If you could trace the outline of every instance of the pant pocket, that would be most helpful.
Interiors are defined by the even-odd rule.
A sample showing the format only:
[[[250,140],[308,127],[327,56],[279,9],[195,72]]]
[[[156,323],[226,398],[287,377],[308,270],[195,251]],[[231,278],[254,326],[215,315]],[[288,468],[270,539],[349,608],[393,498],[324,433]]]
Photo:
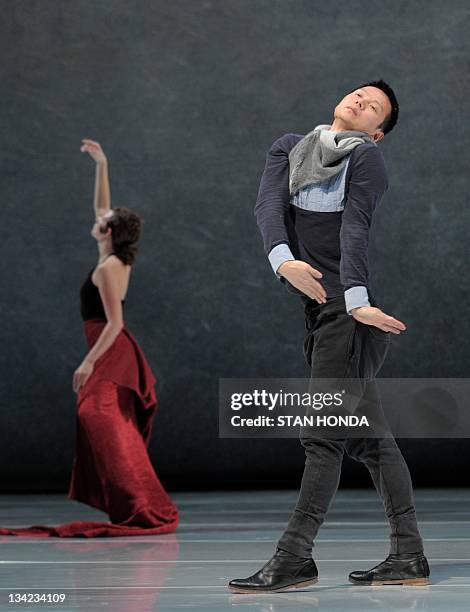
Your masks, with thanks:
[[[359,371],[360,377],[366,380],[371,380],[375,378],[380,370],[384,362],[390,346],[390,332],[385,332],[376,327],[358,323],[362,340],[361,353],[359,361]]]
[[[303,353],[306,361],[309,367],[311,367],[312,361],[312,355],[314,343],[314,338],[313,329],[309,329],[306,333],[303,345]]]
[[[366,325],[367,331],[366,329],[367,332],[374,340],[389,343],[390,341],[390,332],[386,332],[381,330],[380,328],[370,325]]]

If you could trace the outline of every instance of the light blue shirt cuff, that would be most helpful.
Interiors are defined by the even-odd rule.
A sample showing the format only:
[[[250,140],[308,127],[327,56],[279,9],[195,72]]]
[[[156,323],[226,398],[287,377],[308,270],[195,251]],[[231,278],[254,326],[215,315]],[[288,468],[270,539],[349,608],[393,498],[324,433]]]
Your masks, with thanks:
[[[278,278],[282,278],[277,272],[277,271],[281,264],[287,261],[295,259],[288,245],[283,243],[274,247],[269,253],[268,258],[274,272]]]
[[[365,286],[355,286],[345,291],[344,294],[347,314],[351,315],[351,310],[354,308],[364,306],[370,306],[367,289]]]

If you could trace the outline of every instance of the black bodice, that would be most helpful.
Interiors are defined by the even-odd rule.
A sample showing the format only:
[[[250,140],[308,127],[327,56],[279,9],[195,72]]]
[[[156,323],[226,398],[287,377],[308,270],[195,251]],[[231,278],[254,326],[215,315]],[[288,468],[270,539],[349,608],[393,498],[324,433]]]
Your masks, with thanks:
[[[106,316],[99,291],[98,287],[92,282],[91,277],[95,268],[93,267],[90,271],[80,290],[80,306],[81,316],[84,321],[87,320],[97,318],[106,320]],[[125,299],[120,302],[124,305]]]

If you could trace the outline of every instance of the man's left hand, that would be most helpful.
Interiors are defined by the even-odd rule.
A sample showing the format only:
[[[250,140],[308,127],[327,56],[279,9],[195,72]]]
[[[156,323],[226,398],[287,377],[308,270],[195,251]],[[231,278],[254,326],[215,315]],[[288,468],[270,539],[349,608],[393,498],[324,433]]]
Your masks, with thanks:
[[[361,306],[351,310],[351,315],[358,321],[364,324],[377,327],[383,331],[398,334],[406,330],[406,325],[397,319],[385,313],[376,307],[370,306]]]

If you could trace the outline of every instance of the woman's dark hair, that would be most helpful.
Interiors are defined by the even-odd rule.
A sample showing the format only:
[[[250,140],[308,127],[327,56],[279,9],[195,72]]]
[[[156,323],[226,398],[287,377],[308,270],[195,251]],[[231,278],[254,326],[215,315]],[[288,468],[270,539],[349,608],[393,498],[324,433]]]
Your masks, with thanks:
[[[399,113],[399,105],[393,90],[384,80],[381,79],[369,82],[359,85],[356,89],[368,86],[372,86],[381,89],[386,94],[390,101],[392,109],[391,113],[386,118],[378,128],[382,130],[384,134],[386,134],[391,131],[397,122]]]
[[[143,220],[138,214],[124,207],[117,207],[112,209],[113,214],[106,220],[106,223],[101,230],[104,234],[110,227],[112,231],[111,235],[113,252],[125,265],[132,265],[136,258],[138,251],[137,243],[140,237]]]

